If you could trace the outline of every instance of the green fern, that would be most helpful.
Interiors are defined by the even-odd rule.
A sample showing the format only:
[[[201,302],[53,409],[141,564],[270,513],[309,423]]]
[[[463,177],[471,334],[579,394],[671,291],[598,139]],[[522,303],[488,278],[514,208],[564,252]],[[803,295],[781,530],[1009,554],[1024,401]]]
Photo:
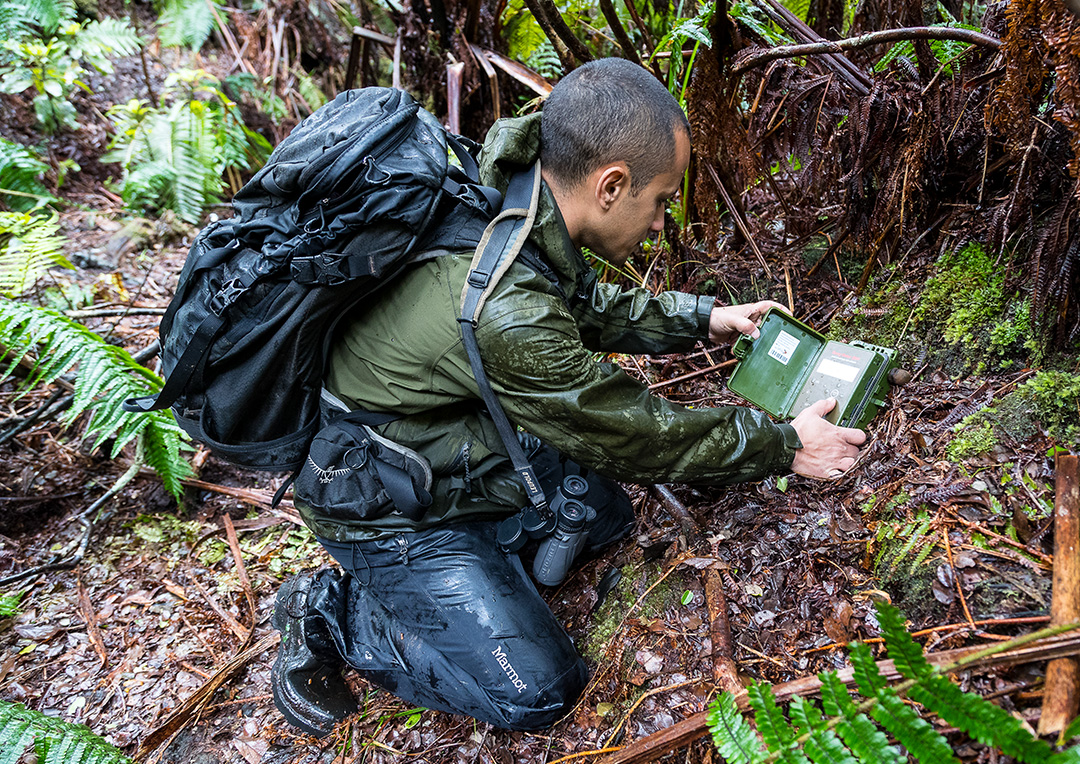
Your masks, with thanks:
[[[41,177],[49,170],[48,165],[39,159],[37,155],[27,147],[0,138],[0,204],[13,211],[26,212],[47,204],[58,202],[41,181]]]
[[[221,13],[221,5],[211,0],[159,0],[154,4],[158,13],[159,28],[158,37],[164,46],[186,46],[194,51],[198,51],[214,29],[216,22],[214,12]]]
[[[862,695],[857,704],[835,671],[820,674],[823,712],[813,703],[797,696],[791,701],[786,718],[768,684],[754,684],[746,690],[760,740],[740,712],[732,693],[723,693],[710,707],[708,722],[716,748],[727,761],[748,764],[773,761],[824,764],[899,764],[907,759],[888,739],[883,728],[919,762],[958,762],[948,741],[903,700],[905,695],[982,743],[1028,764],[1080,762],[1080,745],[1055,754],[1048,744],[1034,737],[1018,719],[976,694],[964,692],[945,676],[949,668],[936,668],[927,661],[921,648],[907,631],[903,617],[892,605],[878,604],[878,617],[888,653],[906,681],[893,686],[880,672],[868,645],[856,643],[849,648],[855,683]]]
[[[883,522],[877,531],[876,538],[880,548],[875,558],[875,567],[885,576],[891,575],[904,560],[910,558],[907,568],[909,574],[913,573],[921,566],[936,547],[938,542],[936,534],[927,536],[934,519],[926,510],[920,510],[914,518],[904,518],[895,523]]]
[[[201,70],[183,70],[168,76],[162,101],[172,104],[153,108],[143,101],[134,100],[109,110],[109,115],[116,127],[116,134],[103,161],[120,162],[124,172],[120,194],[130,209],[171,209],[186,221],[197,225],[206,206],[219,200],[224,185],[223,174],[227,168],[254,169],[269,155],[271,147],[265,139],[245,126],[234,103],[224,93],[217,78]]]
[[[134,361],[125,349],[108,344],[88,329],[56,312],[0,298],[0,345],[7,349],[9,362],[0,372],[0,381],[8,377],[21,359],[36,351],[38,359],[26,386],[46,384],[77,367],[72,404],[63,417],[68,425],[83,412],[89,412],[87,435],[94,438],[93,448],[114,437],[110,455],[113,459],[134,438],[141,438],[147,461],[158,473],[168,491],[178,499],[182,492],[181,480],[192,475],[190,466],[180,455],[182,433],[168,412],[130,413],[122,410],[121,404],[126,398],[148,395],[160,389],[163,382],[157,375]]]
[[[19,604],[26,591],[17,591],[0,596],[0,618],[10,618],[14,617],[20,613]]]
[[[15,297],[28,291],[45,271],[54,266],[73,267],[62,253],[62,240],[57,234],[59,227],[57,214],[45,215],[26,213],[0,213],[0,296]]]
[[[22,757],[27,748],[32,745],[39,764],[128,764],[131,759],[95,734],[87,727],[66,722],[27,708],[21,704],[0,701],[0,764],[16,764]]]

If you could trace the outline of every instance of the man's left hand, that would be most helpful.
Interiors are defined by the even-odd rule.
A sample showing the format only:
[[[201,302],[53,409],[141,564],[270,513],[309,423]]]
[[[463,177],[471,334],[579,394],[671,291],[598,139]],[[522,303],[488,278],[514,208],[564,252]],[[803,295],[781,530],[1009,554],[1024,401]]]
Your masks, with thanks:
[[[756,339],[759,335],[758,327],[765,313],[771,308],[777,308],[790,314],[788,308],[774,301],[760,301],[755,303],[713,308],[710,318],[709,335],[712,342],[718,344],[729,344],[735,341],[740,333]]]

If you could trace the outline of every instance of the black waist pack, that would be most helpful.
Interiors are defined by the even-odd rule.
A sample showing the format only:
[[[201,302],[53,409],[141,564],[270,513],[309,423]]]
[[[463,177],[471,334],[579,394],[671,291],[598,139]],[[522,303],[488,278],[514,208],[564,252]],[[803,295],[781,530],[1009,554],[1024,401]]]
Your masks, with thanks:
[[[361,420],[370,418],[368,412],[358,411],[336,415],[313,439],[307,457],[294,482],[294,495],[328,518],[339,520],[370,520],[396,513],[417,521],[431,504],[432,473],[428,461],[414,451],[381,436]]]

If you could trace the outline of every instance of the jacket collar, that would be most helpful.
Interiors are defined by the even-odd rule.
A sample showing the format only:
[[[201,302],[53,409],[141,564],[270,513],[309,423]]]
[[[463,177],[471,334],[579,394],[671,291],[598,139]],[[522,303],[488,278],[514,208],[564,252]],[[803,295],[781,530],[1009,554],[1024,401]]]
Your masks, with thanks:
[[[540,114],[536,113],[525,117],[500,119],[490,128],[479,159],[481,182],[505,193],[511,175],[539,160],[540,150]],[[529,238],[544,254],[564,285],[576,285],[590,269],[580,251],[572,242],[554,198],[547,184],[542,182],[536,220]]]

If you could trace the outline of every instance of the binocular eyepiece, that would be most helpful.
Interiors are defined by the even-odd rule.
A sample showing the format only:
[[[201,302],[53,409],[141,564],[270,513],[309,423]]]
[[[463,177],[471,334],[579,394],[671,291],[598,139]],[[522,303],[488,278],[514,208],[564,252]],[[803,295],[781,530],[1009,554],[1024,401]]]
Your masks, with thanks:
[[[497,533],[497,540],[501,548],[510,553],[517,553],[530,538],[543,539],[534,558],[533,575],[539,583],[549,586],[558,585],[564,580],[572,563],[583,547],[589,525],[596,515],[595,510],[583,502],[589,487],[584,477],[572,475],[566,477],[550,503],[551,515],[546,519],[541,517],[534,507],[527,507],[501,523]]]

